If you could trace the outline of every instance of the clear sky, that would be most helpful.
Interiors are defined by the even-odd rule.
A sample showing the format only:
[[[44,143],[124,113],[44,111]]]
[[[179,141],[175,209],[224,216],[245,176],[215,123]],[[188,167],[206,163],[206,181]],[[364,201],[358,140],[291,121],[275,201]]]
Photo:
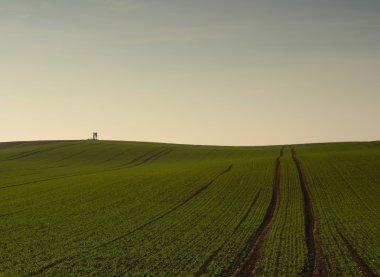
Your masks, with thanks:
[[[101,139],[154,141],[199,144],[240,145],[258,145],[329,141],[380,140],[380,1],[376,0],[160,0],[0,0],[0,141],[48,139],[79,139],[91,137],[92,131],[98,131]]]

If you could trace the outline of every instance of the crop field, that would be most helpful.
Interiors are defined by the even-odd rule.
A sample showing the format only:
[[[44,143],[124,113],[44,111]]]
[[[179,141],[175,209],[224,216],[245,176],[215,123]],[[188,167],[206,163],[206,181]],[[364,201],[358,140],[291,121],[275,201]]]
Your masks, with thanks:
[[[286,146],[245,147],[199,146],[134,142],[98,141],[83,141],[0,142],[0,276],[380,276],[380,142],[314,144]]]

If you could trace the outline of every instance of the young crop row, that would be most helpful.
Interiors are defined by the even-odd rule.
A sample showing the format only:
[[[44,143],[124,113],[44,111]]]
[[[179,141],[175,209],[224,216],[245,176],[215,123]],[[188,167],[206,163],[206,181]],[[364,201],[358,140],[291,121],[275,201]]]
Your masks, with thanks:
[[[13,148],[0,152],[0,157],[1,165],[0,170],[2,177],[0,183],[0,187],[9,187],[26,185],[46,181],[55,180],[59,181],[62,179],[80,176],[86,176],[103,172],[111,172],[123,170],[127,168],[135,167],[156,159],[171,150],[168,146],[147,146],[134,148],[129,145],[126,147],[121,147],[117,144],[112,144],[98,145],[93,143],[73,142],[54,145],[20,148]]]
[[[112,274],[118,275],[123,274],[139,275],[148,271],[152,274],[165,275],[187,274],[202,264],[208,257],[209,253],[230,239],[234,229],[239,222],[237,215],[243,215],[252,198],[256,195],[259,189],[268,187],[263,181],[266,174],[264,169],[269,167],[265,160],[264,164],[259,163],[253,166],[260,167],[255,172],[261,174],[254,177],[247,173],[247,169],[251,167],[251,163],[233,164],[232,170],[222,176],[209,187],[184,205],[137,232],[124,237],[120,240],[114,241],[99,248],[91,249],[93,250],[85,255],[91,259],[79,257],[65,262],[48,272],[56,274],[67,272],[74,274],[96,268],[98,274],[104,274],[109,271],[109,267],[113,268]],[[265,190],[263,196],[258,203],[257,211],[265,210]],[[225,260],[221,267],[228,267],[230,261],[237,257],[230,257],[230,260]],[[244,229],[252,233],[252,227]],[[257,181],[257,185],[252,185],[252,181]],[[239,246],[242,246],[242,242],[238,240]]]
[[[105,242],[139,227],[159,214],[164,212],[190,194],[200,186],[209,181],[209,175],[217,175],[225,167],[219,165],[211,166],[206,170],[194,165],[189,169],[183,168],[169,169],[158,171],[142,168],[121,172],[117,175],[107,175],[101,174],[90,177],[76,177],[69,180],[53,181],[38,183],[28,186],[3,189],[0,195],[1,225],[1,246],[0,257],[2,270],[10,270],[10,275],[20,275],[26,272],[34,272],[65,257],[78,254],[101,243]]]
[[[282,158],[277,160],[281,147],[225,147],[113,142],[71,142],[40,144],[29,143],[0,145],[0,275],[11,276],[29,275],[48,276],[88,275],[173,276],[230,276],[236,273],[254,251],[254,274],[260,276],[297,276],[311,273],[317,253],[331,276],[375,276],[380,274],[380,244],[379,213],[380,147],[372,144],[336,144],[295,146],[296,160],[287,146]],[[259,234],[260,244],[253,244]]]
[[[106,143],[98,145],[88,142],[57,148],[52,145],[6,150],[1,155],[0,171],[4,173],[5,178],[0,181],[1,190],[0,199],[0,245],[0,271],[10,275],[38,275],[123,274],[132,272],[136,275],[159,273],[173,274],[194,272],[202,266],[216,248],[221,248],[220,253],[211,260],[207,272],[231,270],[231,264],[238,261],[244,250],[245,241],[260,222],[270,199],[274,165],[272,155],[278,149],[239,149],[204,147],[180,147],[162,157],[162,152],[167,146],[126,146]],[[256,196],[256,204],[251,204]]]
[[[284,155],[281,159],[281,183],[280,187],[281,195],[277,214],[273,223],[267,235],[265,242],[262,258],[257,266],[256,273],[257,276],[298,276],[303,275],[307,261],[307,250],[305,234],[305,229],[303,205],[303,197],[297,169],[291,156],[288,146],[285,151]]]
[[[272,186],[275,169],[275,156],[269,159],[253,162],[253,166],[245,170],[247,177],[243,184],[247,190],[255,190],[254,194],[250,194],[249,200],[238,217],[236,212],[234,217],[240,221],[234,224],[234,229],[219,245],[217,253],[211,252],[208,257],[215,253],[211,260],[207,269],[203,272],[209,276],[215,275],[222,276],[230,276],[240,264],[250,249],[246,248],[252,235],[256,233],[263,219],[268,208],[272,193]],[[231,201],[239,202],[248,195],[247,192],[243,192],[244,194],[236,197]]]
[[[380,274],[380,232],[379,225],[374,222],[379,222],[380,206],[378,199],[380,192],[378,180],[380,180],[380,162],[378,150],[364,149],[360,146],[350,146],[347,150],[342,149],[326,151],[305,147],[298,148],[313,198],[315,204],[317,217],[320,228],[323,251],[329,273],[333,276],[358,276],[362,274],[373,276]]]

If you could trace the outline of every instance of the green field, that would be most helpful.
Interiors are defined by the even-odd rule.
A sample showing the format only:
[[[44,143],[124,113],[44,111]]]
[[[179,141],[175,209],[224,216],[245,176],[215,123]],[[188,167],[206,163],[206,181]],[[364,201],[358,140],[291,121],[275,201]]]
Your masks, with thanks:
[[[253,276],[378,276],[380,271],[380,142],[314,144],[289,146],[240,147],[199,146],[134,142],[100,141],[0,142],[0,276]]]

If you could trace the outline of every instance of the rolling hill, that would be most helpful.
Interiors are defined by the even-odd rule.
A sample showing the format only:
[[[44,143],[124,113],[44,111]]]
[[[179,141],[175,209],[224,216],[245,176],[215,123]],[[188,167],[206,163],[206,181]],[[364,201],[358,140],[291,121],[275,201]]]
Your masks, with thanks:
[[[378,276],[380,272],[380,146],[379,142],[311,144],[288,146],[246,147],[201,146],[135,142],[100,141],[0,142],[0,276],[249,276]]]

